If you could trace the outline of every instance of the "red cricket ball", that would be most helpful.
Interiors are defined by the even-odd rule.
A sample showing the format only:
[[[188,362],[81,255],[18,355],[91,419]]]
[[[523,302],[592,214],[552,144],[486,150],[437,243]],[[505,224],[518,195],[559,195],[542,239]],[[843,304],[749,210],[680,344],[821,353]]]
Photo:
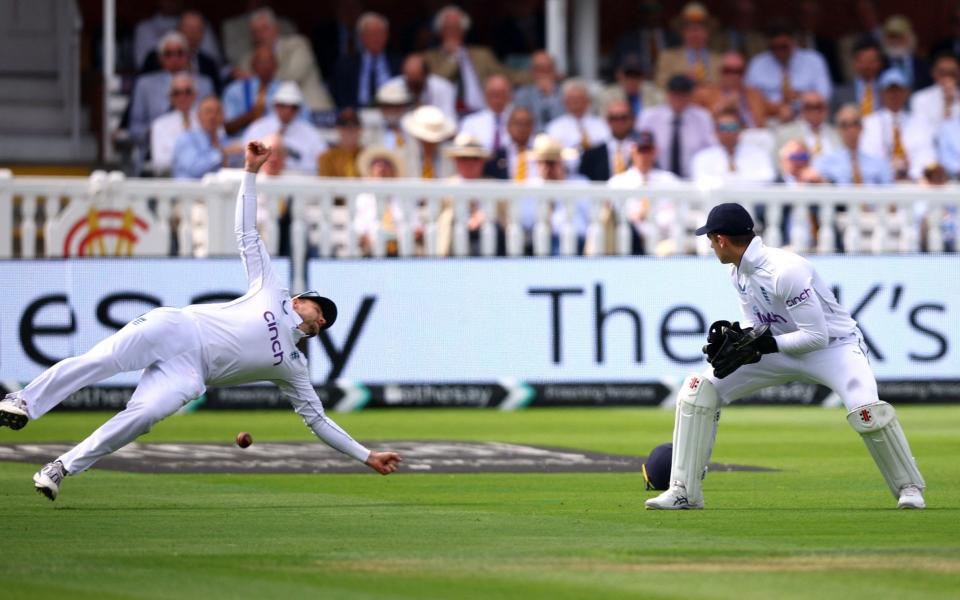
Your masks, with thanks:
[[[252,444],[253,440],[251,434],[247,432],[239,432],[236,437],[236,444],[241,448],[246,448]]]

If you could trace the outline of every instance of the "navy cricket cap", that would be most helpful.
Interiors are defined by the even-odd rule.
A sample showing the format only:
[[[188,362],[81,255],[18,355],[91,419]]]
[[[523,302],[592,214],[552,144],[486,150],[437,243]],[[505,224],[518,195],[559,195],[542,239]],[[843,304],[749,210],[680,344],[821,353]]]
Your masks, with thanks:
[[[321,308],[326,324],[321,330],[329,329],[337,319],[337,308],[335,303],[328,298],[321,296],[318,292],[310,290],[292,297],[296,299],[309,300],[314,302]]]
[[[672,443],[664,443],[654,448],[651,452],[642,466],[643,475],[646,483],[647,490],[668,490],[670,483],[670,479],[672,459]]]
[[[708,216],[706,224],[695,231],[697,236],[712,233],[717,233],[727,235],[741,235],[753,232],[754,223],[749,213],[741,205],[734,203],[722,203],[712,208]]]

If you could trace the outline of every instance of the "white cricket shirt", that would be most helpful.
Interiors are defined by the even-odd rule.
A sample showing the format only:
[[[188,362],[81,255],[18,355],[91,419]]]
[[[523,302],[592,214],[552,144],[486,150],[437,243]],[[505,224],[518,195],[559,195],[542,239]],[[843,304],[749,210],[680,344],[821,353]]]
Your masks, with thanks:
[[[330,446],[362,462],[368,458],[369,450],[354,440],[325,415],[321,402],[310,381],[306,360],[295,345],[304,335],[297,327],[302,321],[292,307],[292,301],[286,285],[279,280],[271,266],[270,258],[256,228],[257,199],[254,173],[245,173],[236,205],[235,230],[248,281],[248,292],[241,297],[228,303],[191,305],[182,309],[197,325],[201,334],[205,382],[210,385],[235,385],[266,380],[277,385],[314,433]]]
[[[808,260],[796,254],[781,249],[765,247],[758,235],[750,243],[741,259],[739,267],[731,265],[731,280],[738,294],[744,327],[767,322],[781,352],[789,354],[800,354],[827,347],[833,341],[846,339],[859,333],[856,322],[838,302],[832,291],[819,276]]]

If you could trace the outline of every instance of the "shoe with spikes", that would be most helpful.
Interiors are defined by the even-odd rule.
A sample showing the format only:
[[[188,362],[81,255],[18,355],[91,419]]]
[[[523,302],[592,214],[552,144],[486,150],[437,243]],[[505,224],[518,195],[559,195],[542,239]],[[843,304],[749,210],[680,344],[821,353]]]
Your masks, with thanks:
[[[14,430],[22,429],[29,422],[29,418],[25,401],[21,397],[19,392],[14,392],[6,395],[0,403],[0,426],[6,426]]]
[[[43,466],[33,477],[37,492],[41,493],[52,501],[56,499],[59,493],[60,486],[64,477],[68,474],[61,461],[57,460]]]

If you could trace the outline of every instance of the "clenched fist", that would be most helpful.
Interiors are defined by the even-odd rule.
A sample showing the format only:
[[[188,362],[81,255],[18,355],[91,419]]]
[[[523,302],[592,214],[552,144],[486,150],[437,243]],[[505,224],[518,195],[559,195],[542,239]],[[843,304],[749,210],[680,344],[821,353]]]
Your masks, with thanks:
[[[267,160],[271,153],[272,149],[257,141],[252,141],[247,144],[245,156],[245,170],[252,173],[257,173],[261,167]]]

